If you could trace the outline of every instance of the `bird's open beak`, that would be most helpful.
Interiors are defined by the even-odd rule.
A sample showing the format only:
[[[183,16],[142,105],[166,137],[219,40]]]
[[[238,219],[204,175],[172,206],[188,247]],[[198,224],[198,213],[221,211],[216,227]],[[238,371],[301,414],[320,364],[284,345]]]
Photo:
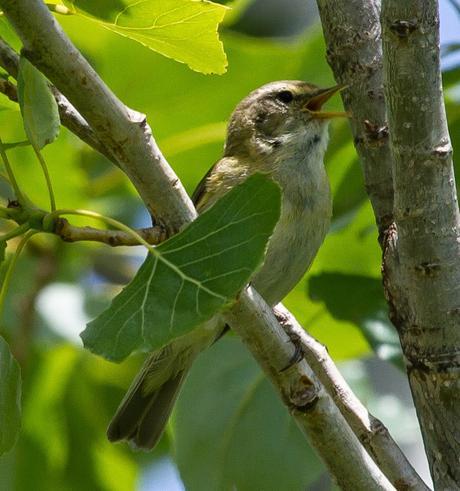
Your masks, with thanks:
[[[335,94],[340,91],[348,87],[348,85],[344,85],[340,84],[333,87],[321,90],[318,94],[310,98],[303,107],[303,110],[311,114],[313,118],[318,119],[329,119],[341,117],[350,117],[350,114],[346,112],[324,111],[321,111],[322,106]]]

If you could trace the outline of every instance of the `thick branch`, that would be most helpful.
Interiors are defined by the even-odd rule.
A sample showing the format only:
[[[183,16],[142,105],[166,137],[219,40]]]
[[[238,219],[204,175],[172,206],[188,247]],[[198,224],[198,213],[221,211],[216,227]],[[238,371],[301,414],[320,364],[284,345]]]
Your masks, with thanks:
[[[0,0],[0,5],[18,32],[24,44],[26,55],[56,86],[66,96],[94,130],[97,137],[116,159],[132,181],[151,211],[164,222],[169,231],[176,231],[195,217],[195,211],[183,188],[158,149],[143,116],[128,109],[114,96],[66,37],[40,0]],[[235,329],[244,339],[281,393],[301,427],[308,435],[342,487],[351,490],[394,489],[363,448],[331,399],[317,381],[304,361],[287,370],[280,372],[290,361],[295,349],[269,309],[250,288],[249,294],[243,293],[240,300],[229,315]]]
[[[420,491],[429,489],[418,475],[381,421],[371,415],[351,390],[329,355],[326,348],[307,333],[285,307],[279,304],[275,310],[283,316],[282,324],[291,339],[296,340],[302,349],[304,357],[324,387],[332,397],[346,420],[365,448],[396,489],[403,489],[409,491]]]
[[[317,0],[327,47],[328,60],[337,81],[349,84],[351,88],[342,92],[345,108],[352,114],[351,125],[355,146],[361,162],[365,178],[366,188],[374,210],[381,240],[386,230],[392,221],[393,211],[393,197],[391,167],[392,166],[388,138],[383,91],[381,38],[379,16],[380,0]]]
[[[347,423],[330,396],[324,389],[307,363],[303,360],[292,365],[292,361],[296,351],[288,336],[279,324],[272,311],[255,290],[250,287],[242,294],[238,304],[225,316],[232,327],[242,338],[276,388],[300,428],[310,440],[325,462],[341,489],[353,491],[387,490],[395,489],[368,454],[364,451],[361,444]]]
[[[51,88],[58,106],[61,123],[87,144],[110,160],[118,167],[118,163],[96,137],[92,129],[74,107],[70,103],[52,84]],[[0,64],[8,73],[12,77],[17,79],[19,58],[16,52],[0,37]],[[6,95],[11,100],[18,103],[16,87],[8,81],[0,80],[0,92]]]
[[[110,90],[70,41],[44,4],[38,0],[1,0],[0,5],[9,20],[15,28],[24,45],[23,51],[26,57],[44,73],[48,78],[71,102],[93,129],[97,138],[117,161],[133,183],[146,205],[157,221],[164,223],[170,233],[176,231],[196,217],[196,212],[188,196],[177,177],[167,163],[153,138],[145,116],[126,107]]]
[[[406,359],[409,378],[436,489],[458,489],[460,482],[460,312],[459,296],[460,276],[460,222],[453,167],[451,146],[447,126],[442,91],[439,58],[439,18],[437,0],[388,0],[383,2],[382,17],[385,82],[392,150],[394,157],[395,218],[396,226],[389,237],[385,265],[385,285],[392,309],[392,319],[397,327]]]

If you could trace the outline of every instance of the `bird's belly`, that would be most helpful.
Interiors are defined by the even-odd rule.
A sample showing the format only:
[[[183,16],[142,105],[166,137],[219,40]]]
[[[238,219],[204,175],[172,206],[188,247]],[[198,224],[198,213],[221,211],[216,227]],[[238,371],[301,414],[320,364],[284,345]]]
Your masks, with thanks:
[[[281,301],[303,276],[311,264],[329,229],[331,213],[331,201],[329,191],[325,192],[323,187],[323,193],[318,193],[314,202],[310,202],[301,210],[289,203],[283,203],[280,217],[269,243],[264,263],[261,269],[253,278],[252,283],[268,304],[273,305]]]

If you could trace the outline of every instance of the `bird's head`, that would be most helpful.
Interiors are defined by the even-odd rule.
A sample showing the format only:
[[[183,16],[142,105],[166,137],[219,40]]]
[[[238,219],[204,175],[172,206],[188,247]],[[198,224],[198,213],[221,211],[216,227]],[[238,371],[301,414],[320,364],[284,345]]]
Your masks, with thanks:
[[[333,95],[344,87],[340,86],[324,89],[302,81],[280,81],[267,84],[254,91],[239,103],[233,113],[229,123],[225,151],[226,156],[237,156],[248,157],[253,161],[262,160],[267,162],[267,158],[277,162],[290,152],[307,152],[312,143],[325,147],[327,140],[327,125],[330,119],[348,116],[343,112],[329,112],[321,110],[324,103]]]

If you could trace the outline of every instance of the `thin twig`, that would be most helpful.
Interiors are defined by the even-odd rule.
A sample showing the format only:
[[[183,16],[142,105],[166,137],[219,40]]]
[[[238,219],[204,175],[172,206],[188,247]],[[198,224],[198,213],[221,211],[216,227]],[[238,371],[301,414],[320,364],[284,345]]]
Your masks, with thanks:
[[[51,180],[47,165],[38,147],[34,143],[32,146],[35,154],[39,162],[42,169],[44,175],[49,196],[51,212],[56,210],[56,205],[55,196],[52,184],[52,180]]]
[[[54,232],[63,240],[67,242],[88,241],[100,242],[112,246],[131,246],[140,245],[138,241],[130,234],[117,230],[104,230],[91,227],[79,227],[71,225],[66,219],[60,218],[57,222]],[[160,226],[146,228],[136,229],[136,233],[140,236],[147,242],[152,245],[156,245],[162,242],[166,239],[166,231]]]
[[[92,129],[85,120],[63,95],[51,84],[49,84],[58,106],[61,123],[71,131],[84,142],[107,158],[113,163],[118,166],[118,162],[108,150],[98,139],[95,135]],[[17,79],[19,58],[18,54],[9,46],[7,42],[0,37],[0,64],[12,78]],[[0,80],[0,92],[4,93],[10,100],[18,103],[16,87],[10,81]]]

